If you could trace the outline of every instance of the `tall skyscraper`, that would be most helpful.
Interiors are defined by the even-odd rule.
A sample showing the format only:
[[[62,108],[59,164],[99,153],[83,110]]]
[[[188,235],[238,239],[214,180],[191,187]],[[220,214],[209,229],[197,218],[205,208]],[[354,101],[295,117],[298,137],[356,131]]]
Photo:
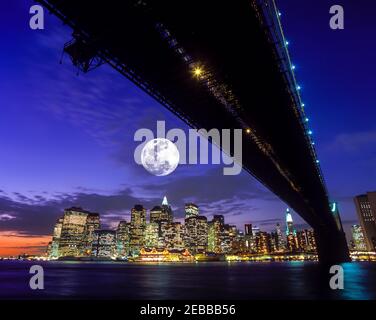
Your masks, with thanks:
[[[367,248],[363,232],[361,226],[357,225],[353,225],[351,229],[352,231],[352,238],[354,246],[354,248],[353,249],[357,251],[367,251]]]
[[[183,239],[184,241],[184,230],[183,225],[179,222],[174,222],[170,223],[162,224],[161,229],[162,227],[163,247],[167,249],[180,250],[184,248],[184,244]]]
[[[92,252],[91,256],[102,259],[114,259],[116,256],[116,235],[115,231],[111,230],[96,230],[93,234],[94,240],[92,244]]]
[[[271,252],[271,241],[270,236],[267,232],[263,232],[261,231],[259,232],[258,232],[255,238],[256,238],[256,247],[257,253],[262,254],[267,254]]]
[[[192,216],[192,217],[185,219],[185,243],[189,250],[193,253],[202,252],[206,251],[207,247],[208,239],[208,227],[207,218],[203,216]]]
[[[221,251],[228,254],[232,252],[234,243],[234,241],[236,238],[237,234],[237,230],[235,226],[227,224],[225,224],[223,228],[222,238],[221,245]]]
[[[59,218],[56,223],[53,231],[53,235],[51,245],[49,252],[49,258],[52,259],[57,259],[59,256],[59,244],[61,236],[61,232],[63,224],[63,218]]]
[[[254,229],[252,225],[253,224],[245,224],[245,231],[244,240],[246,249],[248,253],[255,253],[256,251],[256,247]]]
[[[211,252],[218,253],[222,253],[222,249],[221,246],[223,233],[224,223],[224,219],[223,215],[214,215],[214,216],[211,222],[209,222],[208,227],[208,251]]]
[[[296,231],[295,230],[293,225],[293,221],[292,216],[289,209],[287,207],[286,212],[286,236],[288,236],[290,234],[295,234]]]
[[[364,235],[366,246],[368,251],[376,251],[376,192],[369,192],[366,194],[360,195],[355,197],[354,200],[358,216],[362,230]]]
[[[156,223],[158,224],[164,221],[164,222],[168,222],[169,216],[168,218],[167,212],[163,210],[161,206],[154,206],[150,211],[150,223]]]
[[[146,224],[143,247],[153,249],[153,248],[157,248],[159,243],[159,227],[158,223],[153,222],[151,223]]]
[[[59,256],[63,257],[68,256],[72,256],[76,257],[80,256],[84,256],[86,241],[85,243],[87,217],[90,212],[77,207],[73,207],[65,210],[64,213],[63,222],[61,230],[61,235],[59,243]]]
[[[296,231],[294,227],[293,222],[292,216],[290,211],[287,207],[286,214],[286,239],[287,245],[286,243],[287,248],[290,252],[294,252],[298,251],[299,246]]]
[[[86,221],[85,233],[85,237],[84,242],[85,240],[84,247],[84,255],[89,256],[91,255],[92,245],[92,244],[94,240],[94,232],[100,229],[100,217],[98,213],[88,213]]]
[[[144,233],[146,226],[146,209],[141,205],[135,205],[133,209],[132,207],[131,214],[130,237],[130,253],[133,255],[138,254],[143,245],[144,237]]]
[[[131,224],[126,221],[120,221],[117,228],[116,233],[116,250],[117,256],[121,259],[126,259],[129,253],[130,237],[130,225]]]
[[[277,223],[276,226],[276,232],[275,230],[276,236],[276,250],[281,252],[285,250],[286,248],[286,243],[279,223]]]
[[[165,214],[169,223],[172,223],[173,221],[173,212],[171,206],[169,204],[166,196],[164,196],[162,203],[162,210]]]
[[[313,230],[309,230],[305,229],[304,230],[298,231],[296,237],[297,237],[298,247],[297,246],[298,251],[305,252],[315,252],[316,248],[316,243]]]
[[[185,204],[185,218],[189,218],[194,216],[198,216],[199,214],[199,210],[198,206],[192,203],[189,203]]]
[[[245,229],[245,233],[246,237],[248,235],[253,235],[252,232],[252,224],[245,224],[245,228],[244,231]]]

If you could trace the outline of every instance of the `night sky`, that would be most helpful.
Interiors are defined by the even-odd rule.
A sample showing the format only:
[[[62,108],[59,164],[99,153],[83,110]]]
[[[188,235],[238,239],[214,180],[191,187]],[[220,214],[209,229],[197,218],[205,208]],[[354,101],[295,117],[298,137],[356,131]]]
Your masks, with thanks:
[[[283,223],[286,206],[244,171],[238,176],[222,176],[222,165],[180,165],[172,175],[164,177],[154,177],[133,161],[133,152],[138,143],[133,142],[134,132],[140,128],[156,129],[156,120],[165,120],[168,128],[187,128],[187,126],[122,76],[106,65],[87,74],[78,74],[66,55],[60,63],[63,45],[71,39],[71,31],[52,15],[46,14],[45,30],[32,31],[29,27],[29,11],[32,1],[6,0],[0,12],[0,34],[2,41],[0,58],[0,256],[22,252],[38,252],[50,238],[54,222],[64,208],[74,205],[100,213],[104,226],[112,228],[122,219],[129,219],[130,209],[139,202],[148,209],[161,202],[165,194],[174,209],[176,219],[184,216],[183,207],[185,202],[192,201],[198,204],[202,213],[210,219],[213,214],[224,214],[226,222],[236,224],[242,231],[244,223],[252,223],[269,232],[277,222]],[[341,215],[346,229],[357,221],[352,199],[354,195],[376,189],[376,112],[373,104],[376,99],[375,64],[376,43],[374,39],[376,24],[373,16],[375,5],[372,1],[321,1],[278,0],[278,5],[282,14],[281,18],[298,79],[314,136],[319,157],[331,198],[339,202]],[[329,7],[339,3],[345,8],[345,29],[333,31],[329,27]],[[293,217],[298,229],[304,226],[304,221],[294,213]]]

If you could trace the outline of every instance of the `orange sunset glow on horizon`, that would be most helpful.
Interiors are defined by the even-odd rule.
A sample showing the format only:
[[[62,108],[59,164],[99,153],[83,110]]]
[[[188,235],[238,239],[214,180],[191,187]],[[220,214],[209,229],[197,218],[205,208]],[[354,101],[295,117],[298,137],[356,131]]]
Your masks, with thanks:
[[[15,256],[22,254],[37,255],[41,255],[45,253],[49,241],[51,241],[51,236],[38,236],[26,235],[18,232],[8,231],[0,231],[0,257],[4,257]]]

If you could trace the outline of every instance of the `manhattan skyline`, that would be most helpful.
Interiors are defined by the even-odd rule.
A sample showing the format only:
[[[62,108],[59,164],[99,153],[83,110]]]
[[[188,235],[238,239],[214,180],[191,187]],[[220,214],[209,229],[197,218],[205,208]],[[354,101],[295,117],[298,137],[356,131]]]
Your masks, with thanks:
[[[67,55],[59,65],[63,44],[70,39],[71,31],[52,16],[46,14],[46,30],[34,32],[27,26],[29,1],[15,3],[8,1],[11,14],[1,13],[1,33],[9,49],[1,53],[1,78],[2,116],[0,120],[0,134],[2,138],[2,155],[0,162],[0,255],[12,252],[32,252],[40,249],[50,240],[51,227],[64,208],[76,205],[100,212],[106,226],[112,227],[115,222],[123,218],[129,219],[130,210],[135,203],[141,202],[150,209],[166,193],[178,218],[184,218],[184,202],[194,202],[200,205],[203,215],[223,214],[230,223],[241,227],[247,223],[253,223],[268,231],[284,219],[283,214],[287,206],[246,173],[234,177],[222,176],[222,166],[206,165],[181,165],[172,175],[163,178],[152,176],[133,162],[133,134],[140,127],[155,129],[157,120],[165,120],[168,128],[178,127],[188,130],[187,126],[120,75],[105,65],[90,73],[77,75]],[[376,46],[370,42],[367,48],[358,44],[374,33],[376,27],[367,24],[372,15],[368,10],[351,12],[351,2],[344,1],[348,8],[349,26],[341,34],[328,29],[326,11],[312,1],[302,4],[291,1],[279,1],[285,32],[291,44],[290,52],[297,67],[296,74],[303,87],[302,93],[314,133],[318,152],[331,199],[337,201],[346,232],[352,224],[358,223],[352,198],[356,195],[376,189],[374,181],[376,177],[375,161],[376,129],[373,123],[375,111],[372,107],[376,93],[372,76],[376,72],[370,47]],[[308,17],[303,14],[303,5],[317,13]],[[304,224],[303,220],[295,214],[297,224]],[[366,64],[369,71],[363,72]]]

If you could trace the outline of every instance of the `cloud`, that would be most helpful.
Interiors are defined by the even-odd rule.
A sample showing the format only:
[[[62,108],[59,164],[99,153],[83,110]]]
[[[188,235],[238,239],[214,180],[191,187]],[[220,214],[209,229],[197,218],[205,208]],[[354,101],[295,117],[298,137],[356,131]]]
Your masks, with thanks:
[[[0,213],[0,221],[6,221],[11,220],[16,218],[16,216],[15,216],[10,213]]]
[[[330,146],[331,149],[334,149],[334,151],[344,151],[350,153],[354,153],[366,149],[370,149],[376,152],[376,130],[371,130],[369,131],[358,132],[350,133],[343,133],[336,136],[334,140]]]

